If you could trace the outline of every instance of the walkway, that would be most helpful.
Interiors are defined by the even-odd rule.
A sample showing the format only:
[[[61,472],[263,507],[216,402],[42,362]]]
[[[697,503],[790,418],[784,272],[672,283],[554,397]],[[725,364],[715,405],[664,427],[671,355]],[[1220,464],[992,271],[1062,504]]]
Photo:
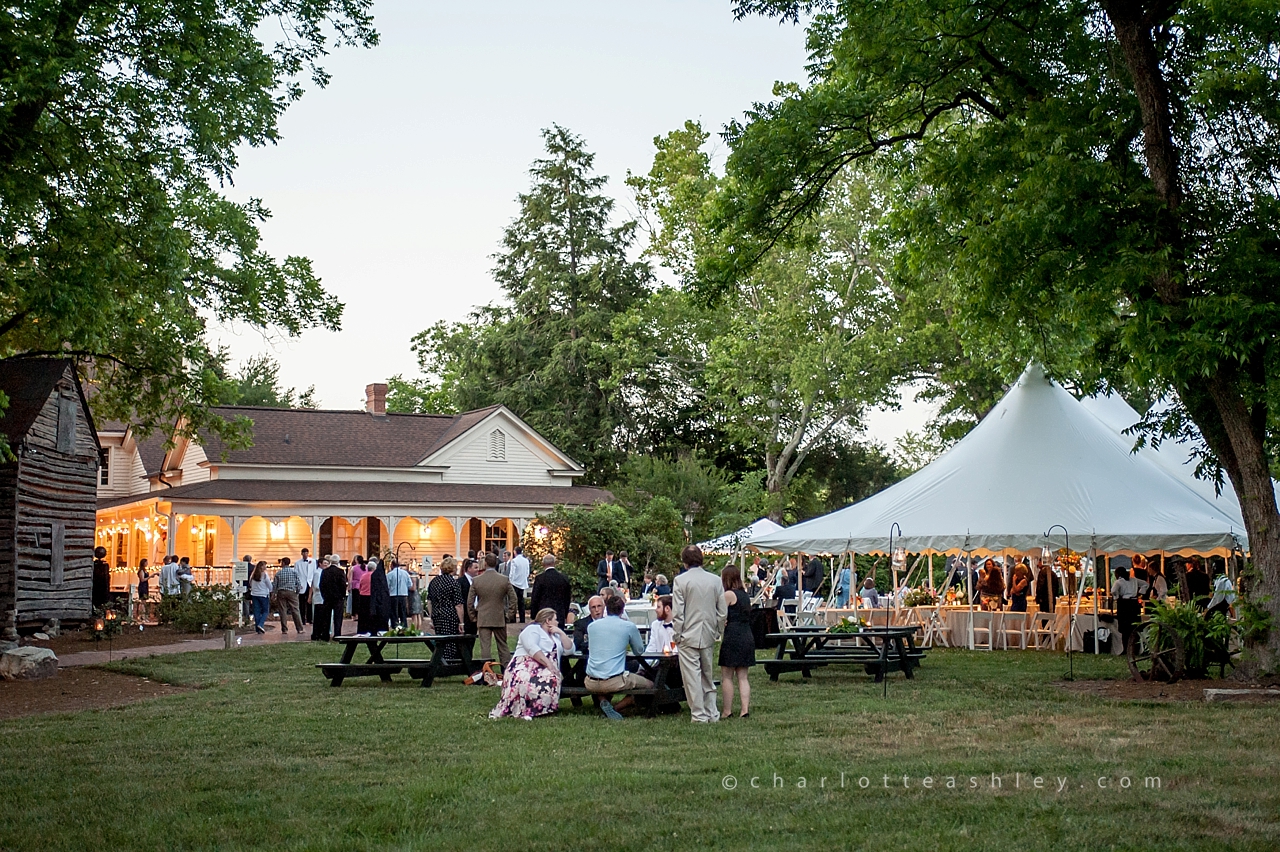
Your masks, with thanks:
[[[224,637],[220,634],[215,638],[192,639],[170,644],[129,648],[112,651],[102,650],[78,652],[59,657],[59,668],[103,664],[111,661],[168,654],[225,649]],[[264,634],[243,634],[236,637],[238,647],[281,644],[288,642],[310,642],[310,624],[302,635],[292,631],[287,635],[281,635],[277,628]],[[513,647],[515,639],[526,624],[508,624],[509,642]]]

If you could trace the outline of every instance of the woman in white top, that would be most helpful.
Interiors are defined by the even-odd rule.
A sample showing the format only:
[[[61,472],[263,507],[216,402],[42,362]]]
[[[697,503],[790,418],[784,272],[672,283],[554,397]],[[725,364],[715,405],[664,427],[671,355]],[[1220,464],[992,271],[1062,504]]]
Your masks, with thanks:
[[[537,614],[534,622],[523,629],[519,636],[516,649],[504,674],[501,699],[490,715],[491,720],[511,715],[528,721],[537,716],[553,713],[558,709],[561,683],[560,659],[562,653],[573,652],[573,640],[560,629],[555,609],[543,608]]]

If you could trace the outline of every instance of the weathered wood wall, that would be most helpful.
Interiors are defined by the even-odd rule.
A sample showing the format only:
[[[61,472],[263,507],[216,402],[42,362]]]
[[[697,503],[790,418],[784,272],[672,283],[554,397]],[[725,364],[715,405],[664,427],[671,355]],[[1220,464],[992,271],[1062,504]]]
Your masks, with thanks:
[[[8,613],[14,612],[16,603],[16,580],[15,561],[16,527],[17,477],[18,466],[15,461],[0,466],[0,638],[3,638],[3,631],[10,625],[5,621]]]
[[[87,619],[91,612],[92,555],[96,522],[97,444],[73,383],[64,380],[52,393],[24,440],[17,467],[16,508],[16,605],[18,625],[28,625],[54,618],[65,620]],[[69,430],[67,417],[75,418],[74,431]],[[61,555],[54,552],[60,538],[63,548]],[[60,577],[56,576],[60,562]]]

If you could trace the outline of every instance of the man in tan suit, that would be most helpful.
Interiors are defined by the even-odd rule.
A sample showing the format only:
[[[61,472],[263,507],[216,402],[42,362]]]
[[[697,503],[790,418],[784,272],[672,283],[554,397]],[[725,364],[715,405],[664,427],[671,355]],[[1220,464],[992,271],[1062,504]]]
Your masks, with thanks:
[[[702,569],[703,554],[697,546],[689,545],[682,552],[682,560],[687,569],[673,582],[673,629],[686,696],[694,722],[717,722],[720,717],[716,703],[716,692],[713,676],[713,649],[720,636],[727,617],[727,608],[720,579]]]
[[[492,640],[496,643],[499,662],[505,670],[512,655],[508,646],[506,617],[508,609],[514,610],[515,602],[514,590],[508,578],[496,570],[498,563],[496,555],[490,553],[485,556],[484,571],[472,579],[467,598],[467,610],[477,625],[481,654],[488,659]]]

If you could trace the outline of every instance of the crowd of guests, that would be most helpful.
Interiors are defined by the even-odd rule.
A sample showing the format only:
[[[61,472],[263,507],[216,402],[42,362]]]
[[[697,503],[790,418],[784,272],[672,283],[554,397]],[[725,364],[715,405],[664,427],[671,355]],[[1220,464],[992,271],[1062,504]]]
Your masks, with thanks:
[[[647,641],[625,613],[626,600],[613,566],[627,564],[609,552],[597,572],[598,592],[587,601],[587,615],[570,614],[568,581],[554,569],[555,559],[549,555],[533,586],[536,616],[520,633],[515,651],[504,666],[501,698],[489,716],[495,719],[507,716],[528,720],[557,711],[563,676],[562,659],[569,654],[586,656],[583,686],[598,699],[601,710],[609,719],[624,719],[623,712],[636,703],[633,692],[651,690],[655,684],[640,671],[637,656],[677,656],[679,676],[693,722],[712,723],[731,716],[736,698],[742,719],[750,716],[749,668],[755,663],[755,646],[750,624],[751,603],[737,566],[728,566],[717,576],[703,569],[703,553],[694,545],[682,551],[683,570],[668,587],[665,576],[646,577],[642,593],[654,595],[655,618],[649,626]],[[724,702],[718,708],[714,674],[719,665]],[[540,587],[556,591],[541,608]],[[499,585],[481,575],[477,581],[496,590]],[[565,630],[566,618],[573,628],[572,636]],[[720,646],[719,659],[713,659],[717,642]],[[619,694],[625,696],[615,704],[613,698]]]

